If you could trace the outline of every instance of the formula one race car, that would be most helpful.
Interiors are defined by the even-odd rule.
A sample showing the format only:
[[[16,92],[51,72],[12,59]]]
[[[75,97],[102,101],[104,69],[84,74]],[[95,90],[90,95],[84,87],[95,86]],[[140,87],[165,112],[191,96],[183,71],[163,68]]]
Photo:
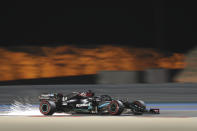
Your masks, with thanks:
[[[40,108],[39,106],[40,112],[44,115],[52,115],[56,112],[59,113],[63,112],[68,113],[84,113],[97,114],[101,114],[120,115],[125,109],[129,109],[134,115],[143,115],[141,114],[146,113],[158,114],[160,113],[159,109],[153,109],[147,110],[144,102],[140,100],[138,100],[131,102],[126,101],[122,100],[117,100],[112,98],[108,95],[106,95],[94,96],[93,92],[89,90],[88,92],[81,92],[83,93],[77,92],[72,92],[72,93],[65,96],[64,96],[60,93],[47,94],[43,94],[39,96],[40,102]]]

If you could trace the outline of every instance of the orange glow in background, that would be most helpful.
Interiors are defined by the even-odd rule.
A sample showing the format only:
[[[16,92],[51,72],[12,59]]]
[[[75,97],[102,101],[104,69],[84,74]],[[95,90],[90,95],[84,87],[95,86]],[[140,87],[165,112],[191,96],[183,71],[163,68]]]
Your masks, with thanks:
[[[68,46],[46,47],[41,47],[37,46],[29,47],[22,46],[24,47],[6,48],[0,48],[0,81],[12,80],[25,79],[42,78],[57,77],[70,76],[79,75],[94,74],[101,70],[130,70],[128,71],[144,70],[150,68],[158,68],[177,69],[181,69],[185,67],[185,57],[183,54],[175,53],[171,56],[167,57],[163,54],[152,49],[136,48],[132,48],[116,46],[110,46],[106,45],[95,48],[78,48],[74,46]]]

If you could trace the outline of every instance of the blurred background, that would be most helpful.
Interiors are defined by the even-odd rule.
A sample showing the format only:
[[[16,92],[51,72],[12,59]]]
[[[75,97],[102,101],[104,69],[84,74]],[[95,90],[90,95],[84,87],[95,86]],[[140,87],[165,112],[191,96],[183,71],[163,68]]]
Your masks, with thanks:
[[[197,40],[196,37],[196,11],[195,4],[190,2],[156,0],[144,1],[132,1],[129,8],[68,8],[63,4],[56,2],[39,3],[31,2],[26,3],[22,2],[5,3],[0,10],[0,85],[30,85],[63,84],[121,84],[144,83],[195,83],[197,80],[197,48],[195,48]]]

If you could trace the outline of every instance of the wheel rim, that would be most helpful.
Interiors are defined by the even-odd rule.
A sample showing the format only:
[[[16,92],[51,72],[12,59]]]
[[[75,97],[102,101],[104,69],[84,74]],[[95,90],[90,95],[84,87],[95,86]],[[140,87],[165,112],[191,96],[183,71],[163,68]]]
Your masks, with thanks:
[[[42,104],[41,110],[43,111],[41,112],[48,112],[48,105],[46,104]]]
[[[116,112],[117,106],[114,102],[110,107],[111,112]]]
[[[144,110],[145,108],[141,103],[137,102],[136,101],[136,105],[137,105],[139,109]]]
[[[45,101],[41,103],[40,106],[40,112],[45,115],[49,113],[50,112],[50,108],[51,108],[48,102],[46,101]]]
[[[116,115],[118,113],[119,107],[118,103],[116,101],[112,101],[109,106],[108,109],[109,109],[109,113],[113,115]]]

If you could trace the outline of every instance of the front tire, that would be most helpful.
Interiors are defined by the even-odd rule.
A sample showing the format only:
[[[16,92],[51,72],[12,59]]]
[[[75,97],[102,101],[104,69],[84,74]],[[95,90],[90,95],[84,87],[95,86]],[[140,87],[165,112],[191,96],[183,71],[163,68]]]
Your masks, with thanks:
[[[51,101],[41,101],[40,105],[40,109],[39,107],[41,113],[44,115],[53,115],[54,114],[56,110],[56,106],[55,102]]]
[[[141,100],[137,100],[132,103],[133,108],[131,109],[134,115],[142,115],[146,110],[146,106],[144,102],[144,101]]]

